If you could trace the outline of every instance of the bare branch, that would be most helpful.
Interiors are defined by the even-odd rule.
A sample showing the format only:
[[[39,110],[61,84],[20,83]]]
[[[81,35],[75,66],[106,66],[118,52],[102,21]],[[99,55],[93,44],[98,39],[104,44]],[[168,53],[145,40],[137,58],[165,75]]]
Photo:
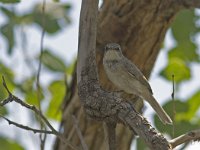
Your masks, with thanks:
[[[44,29],[45,23],[45,12],[46,0],[43,0],[42,9],[42,16],[43,14],[42,19],[42,24],[43,26],[41,35],[40,44],[40,49],[39,64],[36,78],[37,94],[38,101],[39,107],[40,109],[40,104],[41,94],[40,96],[41,92],[40,81],[40,76],[42,64],[43,48],[44,41],[45,31],[45,27]]]
[[[200,130],[193,130],[195,131],[191,131],[176,138],[169,141],[170,145],[171,143],[172,148],[176,148],[175,147],[184,143],[186,143],[192,141],[200,141]]]
[[[173,104],[173,127],[172,134],[174,138],[175,130],[175,120],[176,112],[175,99],[175,80],[174,79],[175,77],[173,73],[172,78],[172,88],[173,90],[171,95]]]
[[[33,131],[34,134],[37,133],[53,134],[55,134],[51,131],[44,130],[40,130],[28,127],[29,126],[25,126],[21,124],[14,122],[5,117],[1,115],[0,116],[0,117],[4,118],[8,123],[10,126],[10,124],[22,129],[27,130]]]
[[[3,84],[7,91],[8,91],[9,95],[9,97],[1,102],[0,104],[1,106],[5,105],[9,100],[9,102],[16,101],[14,102],[18,103],[24,107],[26,107],[26,108],[31,110],[41,118],[52,131],[57,132],[51,125],[49,122],[39,109],[38,109],[33,105],[29,105],[31,104],[26,103],[17,97],[13,95],[12,94],[8,89],[5,81],[3,77]]]
[[[70,143],[68,140],[66,140],[64,136],[55,129],[53,127],[49,122],[45,116],[43,115],[41,111],[37,109],[34,105],[29,105],[31,104],[26,103],[14,95],[10,92],[5,81],[4,77],[2,77],[3,81],[3,84],[5,88],[9,94],[9,97],[4,100],[0,102],[0,106],[4,106],[9,102],[13,102],[14,100],[17,104],[18,103],[24,107],[25,107],[30,110],[32,110],[35,114],[39,116],[39,118],[43,120],[47,126],[51,129],[51,131],[41,130],[30,128],[30,127],[19,124],[10,120],[5,117],[1,116],[3,118],[7,121],[8,121],[9,124],[12,124],[20,128],[27,130],[33,131],[35,133],[42,133],[53,134],[57,136],[60,140],[71,147],[72,149],[76,150],[80,149],[79,148]]]
[[[73,123],[79,138],[80,139],[83,150],[88,150],[88,146],[86,144],[80,129],[78,125],[78,121],[74,115],[72,115]]]
[[[55,135],[63,142],[71,147],[72,149],[76,150],[80,149],[70,143],[69,141],[64,138],[61,134],[57,132],[44,130],[36,129],[26,126],[23,125],[10,120],[7,118],[1,115],[0,116],[0,117],[4,118],[9,124],[9,125],[11,124],[17,127],[28,131],[32,131],[35,135],[35,133],[40,133],[51,134]]]
[[[42,111],[41,108],[41,94],[42,90],[41,92],[40,80],[40,76],[42,65],[43,48],[44,41],[45,31],[45,12],[46,0],[43,0],[42,7],[42,24],[43,26],[41,35],[40,46],[40,52],[39,63],[38,70],[36,78],[37,80],[36,79],[37,94],[37,98],[38,102],[39,110]],[[43,150],[45,145],[46,135],[43,137],[41,133],[40,135],[40,144],[41,150]],[[44,127],[41,121],[39,120],[40,125],[40,129],[43,129]]]

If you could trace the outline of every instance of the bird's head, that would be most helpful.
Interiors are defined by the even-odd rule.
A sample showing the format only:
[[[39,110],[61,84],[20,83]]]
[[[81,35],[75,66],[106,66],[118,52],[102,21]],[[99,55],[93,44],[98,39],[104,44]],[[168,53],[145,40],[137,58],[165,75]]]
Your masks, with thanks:
[[[115,43],[110,43],[105,46],[104,57],[107,57],[109,59],[119,59],[122,55],[121,48],[119,44]]]
[[[108,43],[110,44],[106,44],[105,48],[105,52],[112,50],[112,51],[121,52],[121,48],[119,44],[115,43]]]

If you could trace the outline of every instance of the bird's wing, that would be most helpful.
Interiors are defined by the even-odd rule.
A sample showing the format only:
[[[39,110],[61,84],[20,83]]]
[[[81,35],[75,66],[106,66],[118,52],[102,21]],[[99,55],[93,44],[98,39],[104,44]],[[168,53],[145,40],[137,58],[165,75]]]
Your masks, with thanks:
[[[129,74],[130,74],[141,83],[145,86],[146,86],[149,91],[153,94],[152,90],[147,80],[140,70],[137,68],[138,67],[134,65],[131,61],[126,58],[123,58],[127,60],[128,61],[122,61],[124,62],[123,66],[124,65],[123,69],[124,67],[125,71],[129,72]]]

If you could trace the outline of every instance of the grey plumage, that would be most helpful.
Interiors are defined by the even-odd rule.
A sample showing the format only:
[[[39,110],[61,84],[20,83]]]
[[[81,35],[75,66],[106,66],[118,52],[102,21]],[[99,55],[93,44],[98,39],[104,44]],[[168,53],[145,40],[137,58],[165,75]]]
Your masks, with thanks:
[[[119,45],[115,43],[110,43],[105,46],[105,49],[103,61],[104,68],[108,77],[112,83],[120,89],[125,91],[126,93],[138,95],[139,96],[146,100],[152,107],[156,112],[163,123],[166,124],[166,123],[170,124],[173,122],[164,110],[159,104],[153,96],[153,94],[150,86],[147,80],[138,68],[129,60],[125,57],[123,55],[121,51],[120,45]]]

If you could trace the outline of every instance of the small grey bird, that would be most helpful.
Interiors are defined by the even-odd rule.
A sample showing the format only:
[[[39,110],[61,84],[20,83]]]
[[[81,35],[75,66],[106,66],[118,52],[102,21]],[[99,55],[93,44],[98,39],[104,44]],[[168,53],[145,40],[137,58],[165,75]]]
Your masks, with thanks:
[[[129,94],[133,94],[139,96],[147,101],[157,113],[161,121],[165,124],[172,124],[172,120],[170,118],[164,110],[159,104],[153,96],[152,90],[146,78],[136,66],[122,54],[120,45],[115,43],[110,43],[105,46],[105,50],[103,60],[103,65],[106,73],[109,79],[115,86]]]

